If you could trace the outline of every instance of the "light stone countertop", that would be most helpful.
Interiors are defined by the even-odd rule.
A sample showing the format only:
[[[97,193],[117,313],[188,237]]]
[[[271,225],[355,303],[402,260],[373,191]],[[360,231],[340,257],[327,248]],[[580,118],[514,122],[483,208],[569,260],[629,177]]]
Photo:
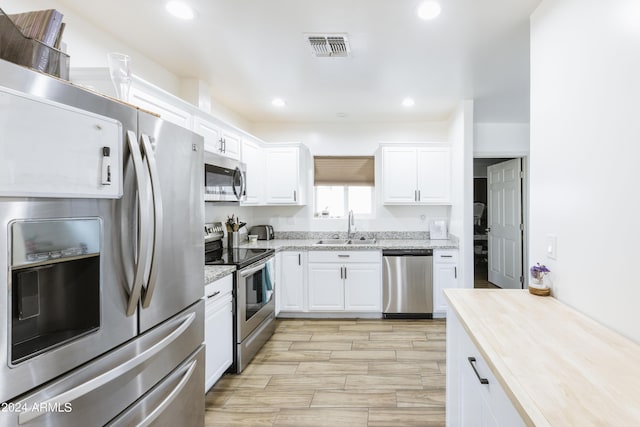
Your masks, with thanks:
[[[239,247],[247,248],[273,249],[277,251],[290,250],[325,250],[329,251],[342,250],[409,249],[457,249],[458,245],[457,240],[452,239],[442,240],[408,240],[397,239],[391,240],[380,240],[373,244],[325,245],[317,245],[318,239],[277,239],[273,240],[260,240],[255,243],[243,242]]]
[[[640,345],[623,336],[551,297],[537,297],[524,290],[446,289],[445,294],[462,325],[528,426],[640,426],[640,365],[638,361]]]
[[[204,284],[206,285],[233,273],[236,269],[236,266],[220,265],[204,265]]]

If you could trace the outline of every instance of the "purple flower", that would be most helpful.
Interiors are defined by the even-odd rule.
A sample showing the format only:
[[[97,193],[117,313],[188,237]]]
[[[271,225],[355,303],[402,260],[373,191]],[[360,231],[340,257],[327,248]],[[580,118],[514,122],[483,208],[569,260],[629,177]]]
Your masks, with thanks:
[[[550,272],[550,270],[544,265],[540,265],[540,263],[537,263],[537,264],[531,267],[530,270],[532,277],[536,278],[540,278],[544,276],[546,274]]]

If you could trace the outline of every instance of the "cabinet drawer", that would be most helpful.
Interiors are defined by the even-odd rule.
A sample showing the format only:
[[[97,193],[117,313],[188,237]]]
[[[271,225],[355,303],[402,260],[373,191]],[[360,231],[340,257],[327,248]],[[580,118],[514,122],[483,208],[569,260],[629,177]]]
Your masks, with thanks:
[[[308,262],[330,262],[334,263],[338,262],[340,263],[363,262],[380,262],[381,252],[377,251],[339,250],[341,251],[309,251],[308,256]]]
[[[433,259],[433,263],[457,263],[458,259],[458,249],[441,249],[439,250],[434,250]]]
[[[229,275],[210,283],[205,286],[205,296],[207,299],[211,299],[215,297],[220,297],[224,295],[232,292],[233,288],[233,274],[229,274]]]
[[[475,358],[474,364],[479,377],[487,380],[489,384],[481,384],[479,378],[477,383],[480,396],[490,409],[499,426],[503,426],[516,427],[525,425],[512,403],[475,345],[466,333],[462,333],[460,344],[460,362],[463,369],[468,369],[475,379],[476,375],[468,358],[471,357]]]

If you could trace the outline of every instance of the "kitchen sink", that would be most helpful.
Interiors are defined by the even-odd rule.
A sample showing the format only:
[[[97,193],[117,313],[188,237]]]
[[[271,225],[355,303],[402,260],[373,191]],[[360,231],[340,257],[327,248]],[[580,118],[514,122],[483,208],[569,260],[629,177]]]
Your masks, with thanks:
[[[376,239],[322,239],[315,243],[317,245],[370,245],[376,243]]]
[[[316,245],[345,245],[351,242],[347,239],[323,239],[316,242]]]
[[[375,239],[353,239],[348,241],[348,244],[357,245],[369,245],[374,244],[378,241]]]

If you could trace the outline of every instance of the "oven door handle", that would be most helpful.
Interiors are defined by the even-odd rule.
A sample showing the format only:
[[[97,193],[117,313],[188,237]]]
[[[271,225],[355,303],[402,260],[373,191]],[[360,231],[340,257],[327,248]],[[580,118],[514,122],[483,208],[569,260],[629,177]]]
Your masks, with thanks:
[[[158,256],[160,252],[162,243],[163,217],[163,207],[159,177],[155,156],[149,136],[142,134],[141,138],[142,142],[143,151],[146,157],[148,169],[151,180],[151,186],[153,201],[154,229],[153,232],[153,244],[151,256],[151,264],[148,283],[146,289],[142,289],[142,307],[147,308],[150,304],[157,283],[158,269]]]
[[[113,381],[142,364],[147,362],[157,354],[166,348],[189,328],[196,318],[196,312],[191,312],[175,322],[180,322],[178,326],[168,335],[149,348],[134,357],[112,369],[98,375],[92,379],[55,396],[37,405],[36,410],[21,412],[18,417],[18,424],[24,424],[48,413],[47,411],[38,411],[37,407],[43,407],[47,408],[55,406],[63,407],[65,403],[71,402],[94,391],[99,388]]]
[[[239,275],[243,278],[253,274],[256,272],[265,268],[267,264],[274,257],[271,257],[266,261],[258,266],[247,269],[240,270]]]
[[[143,207],[144,201],[148,200],[148,190],[143,176],[144,170],[144,166],[140,149],[134,131],[127,131],[127,141],[133,162],[136,179],[138,198],[138,231],[137,251],[135,263],[133,280],[126,309],[126,315],[129,316],[133,315],[137,306],[144,280],[144,275],[146,268],[146,256],[150,239],[148,221],[141,216],[147,211]]]

